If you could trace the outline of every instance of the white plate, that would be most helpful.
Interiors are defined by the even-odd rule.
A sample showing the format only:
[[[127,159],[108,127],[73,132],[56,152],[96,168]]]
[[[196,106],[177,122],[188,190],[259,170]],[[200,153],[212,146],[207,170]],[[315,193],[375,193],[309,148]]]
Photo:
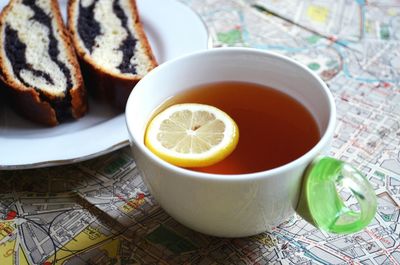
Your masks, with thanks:
[[[125,115],[116,113],[107,106],[90,101],[90,111],[86,116],[76,121],[65,123],[53,128],[46,128],[25,120],[0,103],[0,169],[22,169],[67,164],[85,160],[107,153],[122,147],[128,145],[128,136],[125,125]],[[180,2],[173,0],[137,0],[140,16],[146,32],[158,62],[161,63],[186,53],[209,48],[210,40],[205,25],[192,10]],[[61,0],[60,4],[64,17],[65,15],[66,0]],[[8,1],[0,0],[1,9]]]

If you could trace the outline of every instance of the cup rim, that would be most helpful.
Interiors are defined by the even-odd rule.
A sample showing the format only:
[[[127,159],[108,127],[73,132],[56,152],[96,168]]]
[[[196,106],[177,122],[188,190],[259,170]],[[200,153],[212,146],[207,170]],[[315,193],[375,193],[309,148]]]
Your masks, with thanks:
[[[174,171],[181,175],[194,178],[217,181],[245,181],[271,177],[272,176],[281,174],[288,170],[303,164],[308,161],[311,163],[312,159],[316,158],[323,148],[329,143],[334,132],[336,121],[336,105],[332,94],[324,81],[315,73],[302,64],[286,56],[270,51],[253,48],[241,47],[223,47],[221,48],[214,48],[206,50],[198,51],[183,55],[159,65],[140,80],[132,91],[127,102],[125,112],[125,120],[127,128],[133,148],[138,148],[147,158],[152,160],[160,166],[170,171]],[[155,75],[164,68],[168,67],[177,61],[186,60],[206,54],[219,53],[250,53],[261,54],[279,59],[295,65],[301,68],[315,79],[319,84],[328,101],[330,111],[328,125],[317,143],[309,150],[298,158],[278,167],[262,171],[240,174],[220,174],[200,172],[179,167],[171,164],[165,161],[154,154],[145,146],[143,141],[135,138],[131,131],[133,121],[130,117],[132,101],[136,94],[141,83]]]

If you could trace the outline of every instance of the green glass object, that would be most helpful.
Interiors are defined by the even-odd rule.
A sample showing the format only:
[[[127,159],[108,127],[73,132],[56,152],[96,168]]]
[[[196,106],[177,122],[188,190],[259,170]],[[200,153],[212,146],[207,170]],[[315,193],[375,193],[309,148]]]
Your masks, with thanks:
[[[309,222],[321,229],[334,233],[353,233],[361,230],[368,225],[375,216],[377,205],[376,195],[369,181],[358,171],[355,168],[344,162],[330,157],[324,157],[315,161],[308,169],[304,177],[297,213]],[[339,194],[338,188],[351,192],[358,202],[358,209],[351,209],[346,206]]]

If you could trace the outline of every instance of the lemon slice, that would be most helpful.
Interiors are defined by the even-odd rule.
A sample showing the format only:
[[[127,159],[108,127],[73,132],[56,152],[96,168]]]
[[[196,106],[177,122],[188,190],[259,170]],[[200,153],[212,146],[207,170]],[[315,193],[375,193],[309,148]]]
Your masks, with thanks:
[[[202,167],[214,164],[222,160],[230,154],[235,148],[238,142],[239,134],[238,128],[233,119],[229,117],[226,113],[212,106],[202,104],[187,103],[183,104],[176,104],[166,109],[153,118],[148,125],[145,136],[145,145],[155,154],[164,160],[177,166],[186,167]]]

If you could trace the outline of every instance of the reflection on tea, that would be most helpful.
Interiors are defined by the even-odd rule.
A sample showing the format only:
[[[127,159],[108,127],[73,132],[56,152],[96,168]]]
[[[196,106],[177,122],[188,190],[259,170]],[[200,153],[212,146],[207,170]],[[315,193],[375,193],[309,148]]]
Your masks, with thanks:
[[[192,170],[210,173],[225,174],[241,174],[258,172],[278,167],[294,160],[307,152],[319,141],[320,135],[316,122],[308,110],[296,100],[286,94],[271,88],[256,84],[240,82],[220,82],[202,85],[176,95],[162,104],[158,109],[160,111],[172,105],[180,103],[198,103],[212,105],[226,112],[237,124],[239,128],[239,142],[233,153],[222,161],[211,166],[200,168],[193,168]]]

